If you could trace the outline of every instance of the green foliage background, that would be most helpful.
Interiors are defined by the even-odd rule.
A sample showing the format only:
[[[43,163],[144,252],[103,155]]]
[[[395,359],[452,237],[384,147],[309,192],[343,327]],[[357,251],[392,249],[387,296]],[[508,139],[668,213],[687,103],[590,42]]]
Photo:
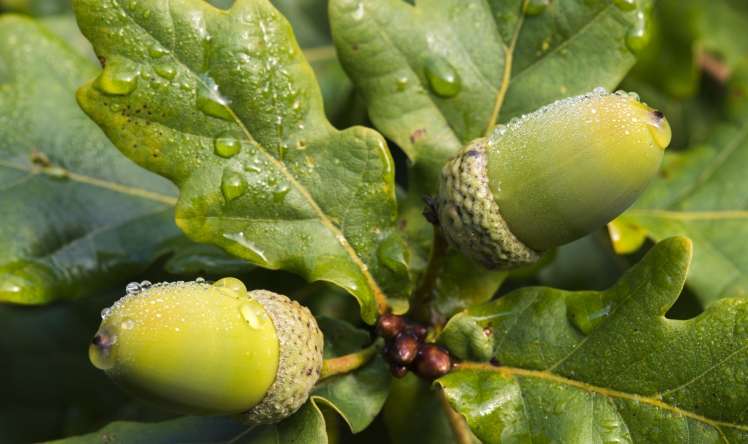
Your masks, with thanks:
[[[75,12],[65,0],[0,0],[0,302],[0,443],[60,440],[67,442],[454,442],[461,429],[463,442],[748,442],[748,308],[743,297],[748,287],[748,85],[748,7],[740,0],[640,0],[635,11],[619,0],[555,0],[540,15],[524,15],[522,0],[273,0],[242,0],[227,13],[200,1],[77,1]],[[433,192],[435,175],[448,157],[493,126],[558,99],[598,87],[631,89],[670,118],[674,137],[660,175],[631,209],[600,231],[548,254],[536,267],[508,272],[487,272],[452,250],[446,252],[432,296],[436,319],[446,324],[437,339],[465,364],[431,386],[415,377],[393,380],[380,356],[358,371],[320,383],[303,409],[277,425],[249,430],[228,418],[178,417],[128,397],[88,363],[86,347],[103,309],[121,295],[127,282],[240,276],[249,286],[282,292],[311,307],[325,332],[327,358],[352,352],[371,342],[367,328],[384,302],[403,312],[424,271],[431,247],[431,228],[422,217],[422,195]],[[137,72],[137,89],[125,95],[104,95],[92,84],[101,72],[96,56],[106,58],[110,75],[121,65]],[[460,77],[457,95],[437,94],[429,68],[437,60]],[[240,155],[214,155],[217,136],[240,141]],[[208,51],[189,15],[199,14],[218,51]],[[225,108],[214,99],[210,80],[232,101]],[[193,106],[200,95],[207,98],[208,115]],[[256,52],[242,53],[240,49],[264,39]],[[213,2],[225,10],[234,2]]]

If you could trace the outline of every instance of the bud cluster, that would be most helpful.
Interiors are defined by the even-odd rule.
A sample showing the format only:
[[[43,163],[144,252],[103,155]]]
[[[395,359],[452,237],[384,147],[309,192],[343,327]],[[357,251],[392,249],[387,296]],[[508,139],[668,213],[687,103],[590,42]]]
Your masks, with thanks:
[[[452,358],[447,350],[436,344],[426,342],[428,330],[424,325],[413,322],[401,316],[390,314],[384,314],[379,319],[376,326],[377,334],[385,339],[384,356],[390,366],[391,371],[394,376],[400,378],[405,376],[409,370],[425,379],[431,380],[441,377],[450,371],[452,367]]]

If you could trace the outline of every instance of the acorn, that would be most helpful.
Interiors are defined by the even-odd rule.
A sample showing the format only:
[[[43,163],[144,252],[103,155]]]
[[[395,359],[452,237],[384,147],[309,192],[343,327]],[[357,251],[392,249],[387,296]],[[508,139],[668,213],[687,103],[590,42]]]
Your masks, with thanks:
[[[635,93],[609,93],[601,87],[590,93],[561,100],[496,128],[491,136],[473,141],[443,167],[438,198],[435,203],[439,225],[451,245],[488,268],[511,268],[536,262],[545,250],[571,242],[605,225],[632,204],[656,174],[662,161],[664,150],[671,141],[671,129],[663,114],[641,102]]]
[[[266,424],[278,422],[296,411],[307,399],[310,391],[319,378],[323,357],[323,335],[309,310],[284,296],[265,290],[247,291],[243,283],[236,278],[224,278],[211,285],[203,281],[128,285],[128,294],[102,312],[102,322],[89,348],[90,361],[98,368],[105,371],[118,385],[135,396],[185,414],[212,415],[239,415],[247,424]]]

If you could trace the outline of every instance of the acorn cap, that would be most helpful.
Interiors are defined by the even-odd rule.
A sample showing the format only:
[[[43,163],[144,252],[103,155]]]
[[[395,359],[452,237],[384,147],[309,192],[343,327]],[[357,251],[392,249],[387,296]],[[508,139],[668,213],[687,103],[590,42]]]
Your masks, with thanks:
[[[256,423],[278,422],[302,405],[318,377],[322,361],[322,334],[310,312],[284,296],[261,290],[248,293],[240,280],[226,277],[212,285],[202,282],[163,283],[150,286],[128,285],[128,294],[102,313],[102,323],[89,349],[89,357],[95,366],[105,371],[122,388],[138,397],[186,414],[241,414],[245,421]]]
[[[570,242],[603,226],[631,205],[655,175],[672,136],[669,124],[662,114],[638,100],[638,96],[621,92],[610,94],[600,88],[588,94],[561,100],[496,128],[490,137],[473,141],[444,166],[437,205],[440,224],[450,242],[465,254],[491,268],[508,268],[535,262],[542,251]]]
[[[311,390],[319,378],[323,361],[323,350],[324,342],[323,335],[310,311],[306,308],[284,296],[265,290],[255,290],[250,292],[250,296],[261,303],[265,308],[279,331],[280,357],[278,369],[275,380],[263,400],[243,415],[243,420],[247,423],[254,424],[273,423],[292,414],[306,401]]]

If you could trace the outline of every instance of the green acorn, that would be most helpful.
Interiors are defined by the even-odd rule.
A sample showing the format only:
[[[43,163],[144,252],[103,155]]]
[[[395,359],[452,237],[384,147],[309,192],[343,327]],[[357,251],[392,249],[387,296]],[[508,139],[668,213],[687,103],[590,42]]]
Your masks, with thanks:
[[[265,290],[247,291],[242,282],[234,278],[224,278],[211,285],[203,281],[151,284],[146,282],[128,285],[128,294],[102,312],[102,322],[89,349],[89,357],[96,367],[103,370],[121,387],[136,396],[186,414],[217,415],[239,414],[245,422],[253,424],[274,423],[290,415],[302,405],[319,377],[322,365],[323,336],[309,310],[281,295]]]
[[[545,250],[577,239],[603,226],[631,205],[658,171],[665,149],[670,143],[671,129],[663,114],[640,102],[637,95],[620,92],[611,94],[599,87],[591,93],[558,101],[497,128],[490,137],[472,141],[443,168],[439,193],[435,206],[438,221],[450,243],[466,255],[490,268],[509,268],[534,263]]]

